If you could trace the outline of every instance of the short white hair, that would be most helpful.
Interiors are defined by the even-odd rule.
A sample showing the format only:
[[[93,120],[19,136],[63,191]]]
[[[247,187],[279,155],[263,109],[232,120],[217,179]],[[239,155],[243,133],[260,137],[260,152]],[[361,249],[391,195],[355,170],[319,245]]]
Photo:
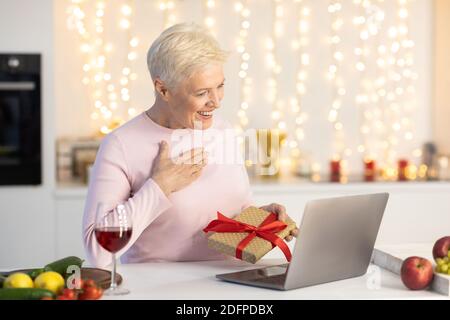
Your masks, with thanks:
[[[216,63],[222,64],[227,60],[228,52],[221,49],[220,45],[214,37],[204,28],[194,23],[181,23],[172,26],[162,32],[160,36],[154,41],[147,53],[147,63],[149,71],[153,81],[157,78],[161,79],[170,88],[175,88],[180,82],[189,77],[196,71],[208,65]]]

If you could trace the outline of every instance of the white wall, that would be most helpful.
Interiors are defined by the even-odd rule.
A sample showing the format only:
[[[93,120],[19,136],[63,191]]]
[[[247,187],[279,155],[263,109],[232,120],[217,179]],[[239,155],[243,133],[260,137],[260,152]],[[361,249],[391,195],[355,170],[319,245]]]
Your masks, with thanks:
[[[54,135],[55,117],[54,92],[53,7],[53,0],[0,0],[0,52],[42,53],[42,73],[43,157],[43,185],[38,187],[0,187],[0,267],[13,265],[20,266],[41,265],[50,261],[55,257],[55,218],[53,197],[54,177]]]
[[[331,61],[330,50],[326,40],[330,33],[330,21],[327,7],[329,0],[305,0],[311,7],[311,21],[310,44],[311,64],[308,69],[309,79],[302,109],[310,115],[305,125],[306,138],[301,147],[325,168],[332,155],[332,127],[327,118],[331,102],[332,88],[325,78],[325,73]],[[56,2],[56,57],[55,68],[58,79],[56,83],[57,127],[57,136],[76,136],[90,134],[97,124],[88,118],[93,109],[86,87],[81,84],[83,59],[79,49],[80,43],[76,33],[68,30],[66,24],[66,5],[64,1]],[[417,107],[413,115],[416,125],[416,137],[412,145],[400,144],[400,156],[409,152],[431,138],[431,72],[432,30],[431,25],[432,1],[426,0],[412,1],[410,33],[416,44],[414,51],[416,67],[419,77],[416,83],[417,93]],[[265,62],[265,40],[271,33],[272,23],[271,0],[250,1],[251,23],[248,49],[251,56],[249,74],[254,82],[249,111],[250,127],[272,127],[270,116],[271,106],[265,96],[267,80],[270,74]],[[352,49],[358,45],[356,28],[350,23],[357,12],[351,0],[343,0],[345,25],[343,31],[343,51],[347,56],[343,69],[347,93],[341,113],[346,145],[354,151],[349,159],[351,171],[360,171],[362,164],[361,155],[356,152],[356,147],[360,143],[359,116],[354,100],[359,85],[359,77],[353,67],[356,61]],[[138,59],[132,65],[139,78],[131,87],[131,106],[141,111],[152,105],[154,99],[152,85],[148,75],[145,58],[147,49],[163,28],[162,14],[157,7],[158,1],[136,0],[134,24],[130,32],[141,40],[138,49]],[[226,93],[221,112],[229,120],[236,124],[240,89],[238,78],[239,60],[235,48],[235,41],[239,31],[239,20],[231,1],[217,0],[213,15],[216,20],[216,31],[219,42],[227,49],[233,52],[225,68],[227,80]],[[299,58],[289,47],[296,34],[295,11],[291,1],[283,1],[285,5],[285,32],[277,49],[283,69],[278,86],[281,99],[286,101],[295,93],[295,77]],[[111,55],[112,76],[117,78],[127,54],[126,33],[118,28],[119,5],[110,6],[109,1],[105,10],[105,31],[106,39],[116,45]],[[176,1],[178,21],[203,21],[203,1],[195,0]],[[394,7],[394,1],[385,1],[386,18],[382,31],[385,35],[397,12]],[[86,23],[92,23],[93,10],[87,7]]]

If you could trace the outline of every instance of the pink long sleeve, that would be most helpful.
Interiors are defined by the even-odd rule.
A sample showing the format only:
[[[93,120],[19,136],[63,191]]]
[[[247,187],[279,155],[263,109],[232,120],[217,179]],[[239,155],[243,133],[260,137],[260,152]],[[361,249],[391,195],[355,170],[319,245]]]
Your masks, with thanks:
[[[208,248],[206,235],[201,231],[210,221],[216,218],[217,210],[231,218],[251,204],[252,195],[247,174],[243,163],[219,163],[212,161],[204,168],[200,177],[188,186],[167,196],[150,177],[153,162],[158,153],[160,140],[166,140],[171,148],[175,148],[177,135],[174,130],[161,127],[142,113],[104,138],[96,158],[90,181],[83,219],[83,240],[88,259],[94,266],[105,267],[111,263],[111,254],[100,247],[95,238],[94,228],[97,205],[102,202],[108,205],[107,211],[122,203],[131,214],[133,229],[131,240],[125,248],[118,252],[122,262],[127,263],[158,261],[176,261],[225,259],[225,256]],[[204,131],[204,138],[194,147],[203,146],[211,154],[224,147],[222,140],[218,138],[230,126],[216,115],[212,128]],[[181,137],[189,138],[191,131],[182,131]],[[192,145],[186,146],[185,150],[192,149]]]
[[[104,203],[107,205],[101,209],[107,211],[112,210],[114,206],[120,203],[124,204],[127,211],[131,214],[133,230],[131,239],[125,248],[116,255],[119,256],[134,244],[141,234],[156,217],[171,206],[171,203],[156,183],[150,177],[134,196],[130,197],[131,186],[129,178],[127,174],[128,169],[123,150],[117,138],[113,133],[103,140],[94,165],[87,198],[83,226],[84,243],[89,260],[98,267],[104,267],[111,263],[111,254],[100,248],[95,238],[94,230],[97,207],[99,203]]]

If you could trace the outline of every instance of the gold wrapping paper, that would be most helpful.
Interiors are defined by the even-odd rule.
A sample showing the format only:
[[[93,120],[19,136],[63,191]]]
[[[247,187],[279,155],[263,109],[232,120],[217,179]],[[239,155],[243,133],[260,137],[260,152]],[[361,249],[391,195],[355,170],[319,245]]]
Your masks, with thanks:
[[[208,247],[216,250],[222,253],[236,257],[236,249],[239,244],[248,234],[247,232],[237,233],[232,232],[224,233],[215,232],[208,237]],[[257,236],[249,242],[242,252],[242,260],[249,262],[254,264],[270,251],[272,250],[272,246],[271,242]],[[268,216],[270,212],[252,206],[247,208],[234,218],[234,220],[258,227]],[[283,239],[290,233],[290,231],[296,228],[296,224],[291,218],[284,222],[288,225],[286,228],[275,234]]]

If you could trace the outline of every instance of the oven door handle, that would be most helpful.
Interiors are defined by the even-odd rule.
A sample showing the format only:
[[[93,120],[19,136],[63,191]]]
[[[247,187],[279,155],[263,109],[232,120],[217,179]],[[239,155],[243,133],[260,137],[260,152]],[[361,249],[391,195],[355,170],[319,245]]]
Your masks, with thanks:
[[[0,91],[29,91],[34,90],[36,86],[34,82],[28,81],[25,81],[21,82],[0,82]]]

